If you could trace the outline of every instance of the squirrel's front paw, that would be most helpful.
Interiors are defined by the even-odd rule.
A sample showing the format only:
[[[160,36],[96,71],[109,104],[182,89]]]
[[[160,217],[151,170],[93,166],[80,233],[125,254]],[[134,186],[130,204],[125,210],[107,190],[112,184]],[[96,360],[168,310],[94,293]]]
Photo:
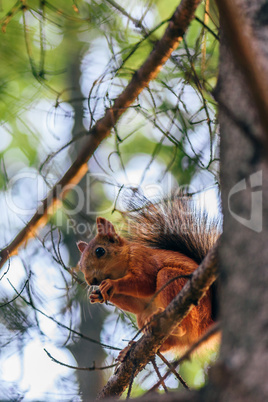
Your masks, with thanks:
[[[108,301],[113,295],[114,293],[114,281],[109,279],[105,279],[107,280],[102,281],[99,287],[99,289],[100,291],[104,302]]]
[[[95,290],[91,293],[89,297],[90,303],[94,304],[95,303],[103,303],[104,301],[100,290],[98,289],[96,290]]]

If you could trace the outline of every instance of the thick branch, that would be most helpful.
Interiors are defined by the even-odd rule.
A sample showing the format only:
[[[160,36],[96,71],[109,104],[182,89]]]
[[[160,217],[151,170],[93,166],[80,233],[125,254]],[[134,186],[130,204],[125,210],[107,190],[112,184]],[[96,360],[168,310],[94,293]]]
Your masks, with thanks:
[[[180,292],[169,305],[164,312],[160,314],[156,325],[153,329],[151,334],[145,334],[138,342],[134,344],[124,361],[119,367],[118,371],[110,378],[108,382],[99,395],[97,399],[102,399],[109,396],[120,396],[127,387],[134,371],[136,376],[150,361],[158,351],[161,345],[173,330],[186,316],[190,312],[192,308],[205,294],[216,278],[217,272],[217,254],[218,245],[216,244],[193,274],[192,278],[187,282]]]
[[[38,228],[45,225],[51,212],[57,208],[61,200],[71,188],[77,184],[87,172],[87,162],[103,140],[109,135],[112,128],[116,123],[120,117],[134,101],[144,88],[148,86],[150,81],[154,79],[173,51],[179,44],[194,15],[196,9],[201,0],[182,0],[171,19],[163,37],[159,41],[145,62],[133,76],[131,80],[125,89],[114,102],[114,106],[106,110],[104,117],[99,120],[89,133],[88,140],[72,165],[59,182],[53,188],[48,196],[42,203],[35,214],[24,228],[14,239],[10,244],[1,251],[0,255],[1,259],[0,264],[0,269],[10,256],[16,254],[20,246],[29,238],[34,236]]]

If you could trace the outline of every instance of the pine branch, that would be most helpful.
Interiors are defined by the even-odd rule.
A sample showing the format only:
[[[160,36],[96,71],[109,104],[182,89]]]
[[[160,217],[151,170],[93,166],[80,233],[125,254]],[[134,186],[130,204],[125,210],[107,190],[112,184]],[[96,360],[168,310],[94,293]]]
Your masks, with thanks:
[[[0,255],[0,269],[10,256],[17,254],[19,247],[23,245],[28,239],[34,236],[37,230],[46,224],[50,214],[58,208],[67,192],[81,180],[88,170],[87,163],[102,141],[109,136],[111,130],[122,115],[140,94],[144,88],[148,86],[151,80],[155,79],[162,67],[169,58],[173,50],[176,49],[194,16],[195,11],[201,0],[182,0],[171,18],[166,31],[142,66],[136,72],[125,89],[115,101],[113,106],[106,110],[104,117],[97,121],[95,125],[89,132],[87,141],[78,155],[76,159],[69,169],[53,188],[49,194],[44,200],[34,215],[27,224],[8,246],[1,250]]]

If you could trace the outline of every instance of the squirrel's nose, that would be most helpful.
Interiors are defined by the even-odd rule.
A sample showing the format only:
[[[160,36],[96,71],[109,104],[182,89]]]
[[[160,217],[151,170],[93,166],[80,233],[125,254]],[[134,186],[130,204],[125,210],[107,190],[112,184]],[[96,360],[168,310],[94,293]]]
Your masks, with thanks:
[[[94,277],[91,282],[91,285],[98,285],[98,280]]]

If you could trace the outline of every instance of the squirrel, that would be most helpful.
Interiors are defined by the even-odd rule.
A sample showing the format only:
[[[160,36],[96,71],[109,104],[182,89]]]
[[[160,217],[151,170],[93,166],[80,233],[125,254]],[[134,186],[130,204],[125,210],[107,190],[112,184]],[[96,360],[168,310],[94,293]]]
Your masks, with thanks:
[[[216,241],[219,235],[219,225],[214,221],[209,221],[207,214],[203,212],[197,212],[193,206],[193,200],[189,197],[178,196],[171,201],[163,201],[157,204],[147,201],[145,206],[136,205],[134,200],[134,210],[126,213],[128,224],[128,235],[123,237],[117,233],[112,223],[101,217],[96,218],[97,230],[97,235],[88,243],[80,241],[76,244],[81,253],[79,265],[89,286],[96,285],[100,288],[92,292],[89,297],[91,303],[101,303],[109,301],[121,309],[135,314],[139,328],[144,330],[156,314],[164,310],[181,289]],[[162,345],[159,351],[164,352],[174,349],[178,350],[184,349],[198,339],[215,321],[215,291],[212,286],[206,294],[175,329]]]

